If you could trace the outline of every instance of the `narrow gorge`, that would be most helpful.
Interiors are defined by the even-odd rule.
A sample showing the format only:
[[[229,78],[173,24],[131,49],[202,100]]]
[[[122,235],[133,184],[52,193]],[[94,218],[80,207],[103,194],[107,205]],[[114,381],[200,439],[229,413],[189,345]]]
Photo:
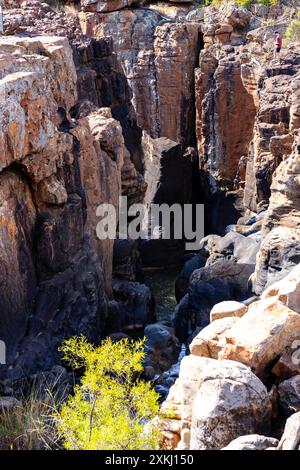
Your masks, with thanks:
[[[160,1],[132,0],[81,0],[75,1],[4,0],[3,32],[0,36],[0,343],[5,355],[0,357],[0,416],[6,400],[16,400],[32,386],[41,391],[50,385],[72,394],[73,376],[62,357],[60,347],[64,340],[82,335],[94,345],[109,337],[113,340],[147,338],[142,378],[154,386],[160,397],[161,411],[154,423],[161,435],[161,447],[168,450],[232,450],[300,449],[300,31],[290,39],[287,33],[289,25],[299,23],[300,1],[248,2],[247,8],[234,1],[207,2],[187,0]],[[192,228],[200,230],[196,223],[196,207],[204,207],[203,237],[194,250],[186,250],[187,236],[176,237],[176,220],[170,214],[171,236],[166,240],[162,223],[157,237],[136,239],[122,236],[122,200],[126,198],[128,207],[160,205],[191,209]],[[115,209],[114,238],[98,238],[99,206],[107,204]],[[278,31],[285,39],[279,58],[274,57],[274,35]],[[142,221],[149,232],[149,212]]]

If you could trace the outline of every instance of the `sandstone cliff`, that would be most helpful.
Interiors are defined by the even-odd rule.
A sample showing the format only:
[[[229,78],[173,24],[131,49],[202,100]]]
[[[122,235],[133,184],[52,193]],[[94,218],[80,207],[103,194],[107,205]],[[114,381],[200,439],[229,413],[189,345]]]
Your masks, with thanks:
[[[128,154],[120,125],[112,118],[110,109],[93,110],[88,116],[76,121],[69,118],[69,111],[77,102],[77,78],[71,51],[67,39],[44,36],[24,39],[8,37],[1,40],[1,200],[1,282],[3,289],[1,300],[1,336],[8,346],[8,362],[15,365],[13,374],[17,377],[41,369],[46,369],[54,363],[58,344],[64,337],[81,332],[92,338],[99,336],[106,314],[106,296],[111,293],[112,242],[99,242],[95,232],[95,207],[105,201],[118,206],[118,198],[121,193],[121,176],[123,163]]]
[[[10,381],[54,368],[61,360],[57,349],[64,338],[80,333],[97,342],[105,335],[148,335],[148,379],[162,373],[178,358],[178,339],[190,347],[191,355],[183,359],[179,376],[162,408],[167,417],[158,424],[164,431],[166,447],[186,449],[215,449],[254,446],[261,448],[276,447],[282,435],[282,421],[300,401],[294,398],[300,368],[291,361],[293,341],[299,339],[300,188],[299,105],[300,62],[299,41],[284,47],[279,61],[273,59],[274,28],[283,31],[296,16],[297,2],[281,1],[271,9],[254,3],[249,11],[230,2],[199,9],[194,1],[160,2],[129,0],[83,0],[74,7],[54,9],[38,0],[22,2],[5,1],[4,35],[0,37],[0,279],[0,337],[7,345],[7,366],[2,366],[3,388],[11,392]],[[183,240],[163,241],[99,240],[96,235],[96,210],[100,203],[111,203],[117,210],[121,194],[148,207],[153,203],[206,203],[206,233],[197,252],[184,257]],[[142,281],[141,257],[145,266],[167,267],[174,263],[184,264],[176,282],[177,307],[168,325],[148,325],[155,322],[154,305],[150,290]],[[289,434],[298,416],[289,422],[278,449],[297,446]],[[176,374],[167,380],[173,384]]]

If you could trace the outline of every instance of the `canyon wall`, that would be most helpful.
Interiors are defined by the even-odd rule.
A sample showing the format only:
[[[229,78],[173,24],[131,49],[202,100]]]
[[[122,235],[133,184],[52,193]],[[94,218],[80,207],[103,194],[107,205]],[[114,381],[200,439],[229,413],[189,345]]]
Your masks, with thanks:
[[[97,38],[112,37],[116,53],[133,94],[133,105],[135,109],[139,126],[153,138],[164,137],[187,145],[193,136],[194,131],[191,121],[194,112],[193,97],[194,68],[197,62],[200,41],[199,32],[200,28],[198,23],[182,21],[169,21],[167,16],[154,9],[111,9],[94,8],[94,1],[92,5],[84,5],[84,11],[80,13],[80,20],[82,29],[85,34]]]
[[[185,263],[176,283],[178,304],[174,316],[175,332],[180,339],[189,343],[190,355],[182,359],[179,376],[162,406],[162,418],[156,423],[163,434],[163,445],[168,449],[192,450],[217,449],[245,450],[286,449],[299,448],[299,400],[292,405],[292,393],[299,381],[299,365],[295,357],[300,338],[299,259],[300,228],[299,221],[299,43],[291,44],[282,50],[280,60],[274,60],[269,49],[272,39],[272,32],[268,35],[264,28],[252,29],[258,17],[252,18],[250,12],[233,8],[228,18],[226,6],[218,11],[193,15],[204,19],[208,13],[215,22],[210,25],[204,23],[204,46],[196,73],[197,134],[200,166],[208,176],[208,184],[213,192],[218,192],[226,184],[226,193],[242,199],[243,215],[226,229],[226,235],[209,235],[201,241],[199,253]],[[262,33],[266,34],[264,40],[259,39]]]
[[[299,263],[299,45],[290,45],[283,50],[280,63],[272,60],[273,32],[270,28],[262,41],[260,8],[249,11],[231,4],[198,10],[191,2],[84,1],[74,11],[54,10],[48,5],[35,0],[26,3],[10,2],[4,16],[5,34],[0,40],[0,258],[1,265],[0,336],[8,345],[8,367],[3,367],[3,376],[16,379],[50,369],[61,361],[57,350],[63,339],[81,333],[95,341],[107,334],[143,335],[147,324],[155,321],[152,295],[142,282],[140,252],[146,266],[166,267],[184,260],[183,243],[141,242],[139,248],[133,240],[99,240],[96,235],[98,205],[106,201],[118,209],[120,195],[127,195],[130,203],[206,203],[206,234],[197,253],[190,253],[175,285],[178,303],[172,322],[179,341],[189,344],[196,334],[191,355],[184,359],[180,375],[167,401],[176,414],[162,421],[170,448],[222,448],[244,433],[268,433],[271,425],[270,368],[283,354],[299,328],[297,295],[268,300],[269,285],[286,278]],[[177,340],[168,329],[168,339],[175,345],[171,363],[178,352]],[[224,414],[217,405],[229,396]],[[273,341],[273,332],[279,330],[278,348]],[[258,339],[247,333],[260,331]],[[163,324],[160,334],[166,336]]]
[[[70,119],[69,112],[77,102],[77,78],[71,50],[67,38],[49,37],[20,38],[10,36],[0,40],[1,60],[1,174],[1,280],[3,291],[1,298],[1,336],[7,345],[8,363],[15,365],[8,375],[15,378],[49,368],[58,361],[57,349],[61,341],[70,335],[82,333],[95,340],[101,332],[106,317],[107,299],[111,294],[113,241],[99,241],[96,235],[96,207],[102,202],[109,202],[118,208],[118,199],[122,191],[122,169],[129,156],[119,123],[113,119],[109,108],[93,109],[78,120]]]

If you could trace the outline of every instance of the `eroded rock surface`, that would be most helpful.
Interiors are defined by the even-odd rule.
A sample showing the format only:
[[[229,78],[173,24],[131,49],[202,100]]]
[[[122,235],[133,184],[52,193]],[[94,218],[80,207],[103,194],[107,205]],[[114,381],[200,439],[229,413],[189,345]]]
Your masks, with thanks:
[[[1,238],[2,242],[1,261],[4,287],[1,299],[1,337],[7,342],[8,364],[15,364],[9,375],[15,378],[51,367],[59,358],[57,348],[64,338],[81,332],[91,339],[96,338],[103,326],[106,314],[106,296],[111,294],[112,243],[100,242],[96,236],[95,208],[99,203],[110,200],[117,208],[121,187],[121,170],[127,153],[120,125],[112,118],[110,110],[97,110],[82,120],[72,121],[68,114],[77,101],[77,77],[68,39],[43,36],[31,38],[6,37],[1,39],[0,47],[2,64],[0,85],[2,106],[4,110],[1,121]]]
[[[253,431],[264,428],[268,430],[271,406],[266,389],[257,377],[251,372],[249,368],[237,362],[231,361],[217,361],[212,359],[197,357],[192,355],[183,359],[178,380],[170,391],[169,397],[161,410],[174,420],[181,420],[181,440],[178,447],[182,449],[219,449],[228,444],[236,437],[243,434],[243,430],[249,429]]]

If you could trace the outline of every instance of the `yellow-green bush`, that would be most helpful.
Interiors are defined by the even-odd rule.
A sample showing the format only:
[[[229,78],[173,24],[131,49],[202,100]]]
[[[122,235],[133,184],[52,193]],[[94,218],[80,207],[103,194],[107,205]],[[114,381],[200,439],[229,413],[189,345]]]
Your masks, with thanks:
[[[74,393],[62,407],[58,419],[58,430],[65,448],[69,450],[150,450],[159,448],[159,437],[157,432],[149,423],[159,411],[158,394],[152,389],[150,384],[139,380],[139,375],[143,369],[142,363],[144,356],[144,341],[135,342],[124,339],[114,344],[110,339],[106,340],[98,347],[92,346],[83,336],[70,339],[64,343],[61,349],[64,354],[64,358],[74,369],[83,368],[84,372],[80,384],[75,387]]]
[[[263,5],[269,6],[273,6],[277,4],[280,0],[234,0],[237,5],[246,8],[250,7],[253,4],[257,3]],[[232,0],[202,0],[201,4],[200,2],[200,7],[203,6],[208,6],[212,4],[218,4],[231,1]]]
[[[291,22],[289,26],[287,28],[284,39],[285,39],[285,43],[296,42],[300,42],[300,13],[299,12],[298,17],[299,19],[297,19]]]

